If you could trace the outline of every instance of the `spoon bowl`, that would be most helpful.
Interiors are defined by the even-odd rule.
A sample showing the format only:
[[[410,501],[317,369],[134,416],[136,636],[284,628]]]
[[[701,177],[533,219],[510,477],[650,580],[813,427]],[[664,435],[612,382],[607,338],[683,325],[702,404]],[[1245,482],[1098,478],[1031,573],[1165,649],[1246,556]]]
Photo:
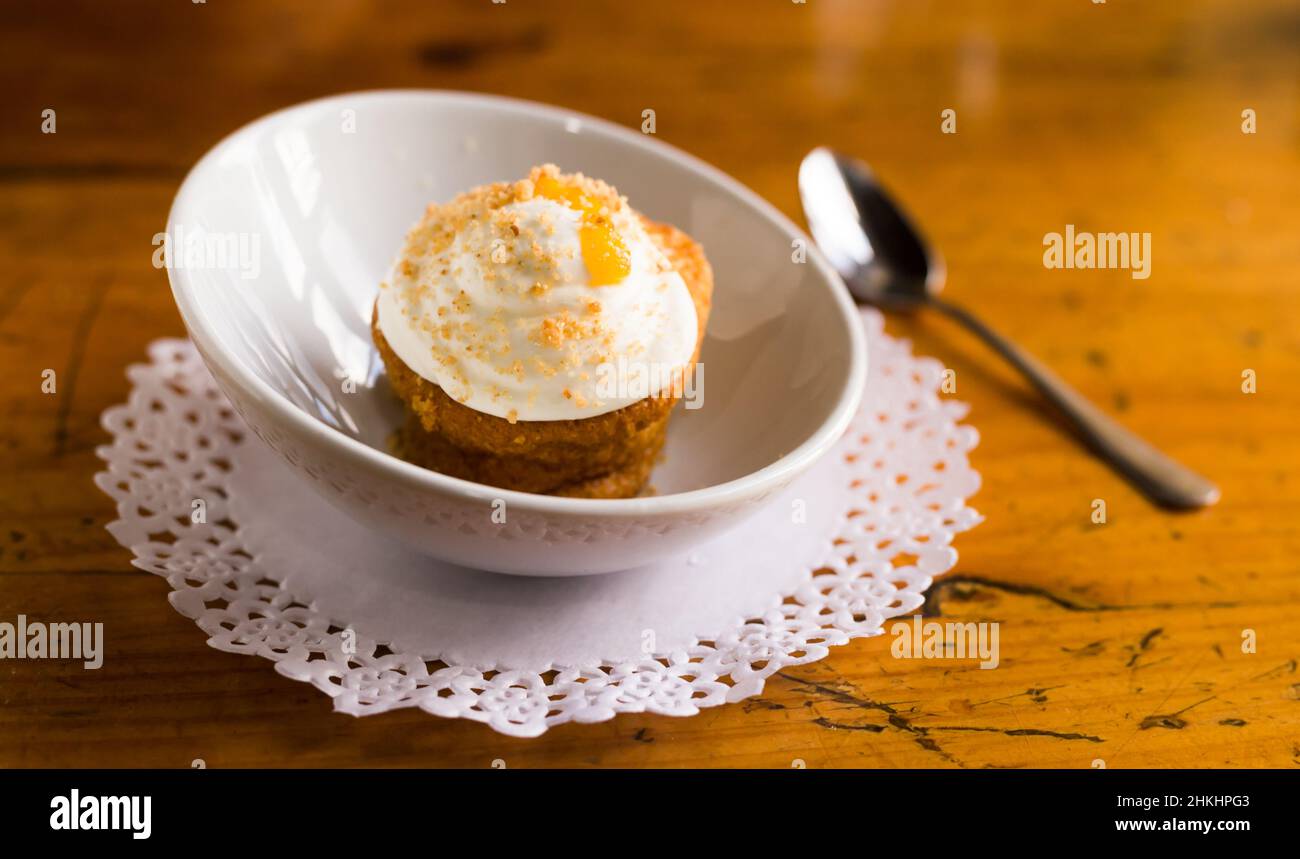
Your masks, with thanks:
[[[820,146],[805,157],[799,169],[799,192],[811,234],[857,300],[897,311],[912,311],[925,304],[942,289],[946,274],[944,264],[903,210],[878,183],[867,164]]]

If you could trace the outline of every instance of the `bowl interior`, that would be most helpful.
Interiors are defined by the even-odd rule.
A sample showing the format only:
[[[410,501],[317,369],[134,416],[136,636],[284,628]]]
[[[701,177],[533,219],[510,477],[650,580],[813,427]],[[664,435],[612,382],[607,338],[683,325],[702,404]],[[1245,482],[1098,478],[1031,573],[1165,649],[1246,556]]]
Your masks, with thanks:
[[[780,459],[814,434],[832,414],[851,377],[853,337],[829,270],[813,255],[797,262],[795,231],[750,192],[703,164],[636,132],[557,109],[465,94],[409,92],[342,96],[292,108],[245,127],[218,146],[191,174],[173,209],[168,235],[173,279],[187,323],[300,410],[378,450],[386,450],[388,436],[400,420],[400,406],[390,394],[368,329],[372,302],[406,231],[430,201],[443,201],[477,184],[521,177],[535,164],[549,162],[610,181],[646,216],[681,227],[702,244],[715,272],[714,307],[703,349],[702,408],[679,408],[672,422],[665,460],[651,480],[659,495],[698,489],[743,477]]]

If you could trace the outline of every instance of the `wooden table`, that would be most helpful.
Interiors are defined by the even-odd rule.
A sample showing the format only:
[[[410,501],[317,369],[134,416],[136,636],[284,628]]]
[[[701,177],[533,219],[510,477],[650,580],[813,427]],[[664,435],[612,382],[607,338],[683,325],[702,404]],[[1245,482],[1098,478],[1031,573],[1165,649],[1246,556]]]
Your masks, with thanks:
[[[0,663],[0,766],[278,766],[554,766],[881,767],[1183,767],[1300,766],[1300,445],[1300,216],[1300,11],[1294,2],[926,3],[896,2],[620,3],[616,12],[586,4],[275,2],[44,3],[6,9],[0,65],[6,99],[0,154],[3,288],[0,292],[0,620],[97,618],[106,624],[107,655],[99,672],[58,661]],[[973,456],[985,484],[973,502],[987,521],[957,541],[961,562],[929,592],[934,619],[1000,621],[1002,667],[983,672],[971,661],[894,660],[886,637],[838,648],[825,661],[773,676],[761,697],[685,719],[628,715],[600,725],[564,725],[533,741],[503,738],[483,726],[405,711],[360,720],[332,713],[326,696],[276,674],[266,661],[218,652],[167,603],[165,582],[135,569],[103,528],[114,510],[92,483],[101,412],[128,392],[123,372],[155,338],[184,332],[151,247],[182,174],[221,135],[267,111],[325,93],[388,86],[472,89],[553,102],[638,127],[643,108],[656,109],[659,137],[722,167],[797,219],[796,163],[810,146],[829,142],[865,156],[923,223],[950,266],[950,296],[971,305],[1137,431],[1222,484],[1221,504],[1186,515],[1158,511],[1072,441],[1019,379],[967,334],[935,315],[891,320],[889,330],[951,366],[983,440]],[[1043,236],[1069,224],[1081,230],[1151,232],[1152,274],[1043,268]],[[58,394],[41,393],[42,370],[57,370]],[[57,134],[41,134],[43,109],[56,110]],[[956,110],[957,134],[941,133],[943,110]],[[1093,499],[1107,502],[1107,522],[1092,522]],[[1242,393],[1245,369],[1256,371],[1258,393]],[[1242,133],[1244,109],[1255,110],[1257,133]],[[1243,653],[1243,630],[1256,633],[1257,652]]]

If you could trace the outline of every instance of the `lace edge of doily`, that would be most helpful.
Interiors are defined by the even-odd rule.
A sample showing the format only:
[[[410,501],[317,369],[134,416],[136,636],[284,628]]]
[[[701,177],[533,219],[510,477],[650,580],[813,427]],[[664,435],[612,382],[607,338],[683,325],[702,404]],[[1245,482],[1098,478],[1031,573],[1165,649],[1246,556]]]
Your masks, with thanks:
[[[250,563],[204,580],[198,588],[187,583],[184,571],[160,569],[143,555],[126,510],[130,493],[118,493],[123,476],[113,455],[125,437],[114,421],[130,415],[131,399],[106,411],[100,420],[114,441],[95,452],[109,467],[95,475],[95,484],[115,500],[119,518],[105,526],[133,554],[132,566],[167,578],[172,589],[168,602],[208,634],[207,644],[218,650],[267,657],[284,677],[310,683],[332,698],[334,710],[357,716],[414,706],[440,716],[470,718],[514,736],[537,736],[553,725],[567,721],[598,722],[626,713],[690,716],[705,708],[739,701],[761,693],[768,677],[783,669],[824,659],[831,647],[884,634],[884,623],[918,609],[935,577],[949,571],[957,560],[950,542],[942,547],[948,556],[930,570],[899,568],[887,572],[891,587],[896,587],[896,605],[858,617],[824,621],[813,627],[791,623],[801,612],[827,603],[824,585],[860,581],[873,575],[851,572],[834,558],[810,572],[799,587],[775,597],[773,609],[678,653],[651,655],[641,662],[552,669],[549,683],[542,674],[509,670],[478,670],[449,665],[429,671],[438,656],[391,653],[386,643],[357,637],[350,652],[338,638],[348,628],[343,620],[324,616],[283,589],[274,576]],[[234,579],[255,587],[260,608],[299,613],[294,619],[314,634],[276,638],[274,634],[231,636],[214,630],[211,592],[220,591]],[[543,714],[480,706],[485,696],[505,695],[517,687],[532,692],[600,680],[604,682],[581,708],[549,709]],[[962,456],[972,481],[968,491],[955,497],[949,527],[953,536],[976,526],[983,518],[965,502],[978,490],[979,478],[965,455],[979,443],[975,428],[958,424],[967,407],[956,400],[941,400],[938,406],[950,432],[963,432]],[[164,339],[149,345],[150,364],[132,364],[126,375],[133,381],[132,396],[140,389],[136,376],[153,372],[165,379],[162,357],[188,351],[203,384],[213,385],[188,340]],[[671,674],[691,692],[686,700],[632,694],[638,674]],[[908,341],[888,338],[910,363],[933,361],[912,355]],[[728,637],[734,649],[722,660],[716,644]],[[217,541],[237,543],[238,523]],[[408,694],[392,699],[392,684],[409,686]],[[704,671],[708,658],[716,663]]]

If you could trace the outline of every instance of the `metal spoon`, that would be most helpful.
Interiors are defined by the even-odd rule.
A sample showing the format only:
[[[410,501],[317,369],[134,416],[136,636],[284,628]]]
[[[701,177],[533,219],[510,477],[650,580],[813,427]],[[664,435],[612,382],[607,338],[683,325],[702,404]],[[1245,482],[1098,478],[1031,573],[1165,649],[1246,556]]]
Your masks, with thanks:
[[[966,326],[1023,373],[1032,384],[1071,423],[1086,443],[1154,502],[1171,508],[1190,509],[1214,504],[1219,498],[1218,487],[1160,452],[1113,420],[1035,359],[980,322],[967,311],[937,297],[945,278],[945,267],[899,207],[885,193],[865,164],[822,147],[807,154],[799,170],[799,193],[812,236],[841,276],[855,299],[890,310],[911,311],[923,306],[933,307]]]

